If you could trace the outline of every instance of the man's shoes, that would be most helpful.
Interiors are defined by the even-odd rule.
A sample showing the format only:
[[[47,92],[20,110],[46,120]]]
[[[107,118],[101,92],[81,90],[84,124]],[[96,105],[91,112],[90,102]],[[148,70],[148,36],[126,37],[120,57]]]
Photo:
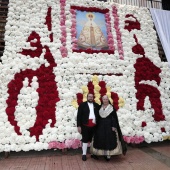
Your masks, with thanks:
[[[85,161],[87,160],[86,155],[82,155],[82,160]]]
[[[91,155],[91,159],[92,158],[96,160],[100,159],[97,157],[99,156],[93,155]]]

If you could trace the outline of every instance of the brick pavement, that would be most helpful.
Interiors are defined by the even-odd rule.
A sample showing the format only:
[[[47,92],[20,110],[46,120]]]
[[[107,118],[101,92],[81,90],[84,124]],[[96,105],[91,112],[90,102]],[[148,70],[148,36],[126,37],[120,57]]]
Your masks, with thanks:
[[[11,152],[9,159],[4,159],[2,153],[0,155],[0,170],[170,170],[170,141],[161,143],[148,145],[144,147],[139,148],[135,147],[128,147],[128,152],[126,156],[113,156],[110,162],[106,162],[101,156],[99,160],[92,160],[88,153],[88,158],[86,162],[81,161],[81,149],[75,150],[70,150],[65,153],[57,150],[56,151],[52,150],[36,152],[35,151],[25,152],[18,152],[20,153]]]

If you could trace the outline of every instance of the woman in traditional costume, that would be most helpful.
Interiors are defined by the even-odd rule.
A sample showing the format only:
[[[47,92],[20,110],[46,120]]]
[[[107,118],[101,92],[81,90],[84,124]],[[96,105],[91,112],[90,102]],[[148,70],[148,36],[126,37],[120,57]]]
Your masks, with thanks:
[[[111,105],[107,96],[106,95],[102,97],[102,104],[99,111],[99,118],[98,122],[94,136],[94,139],[92,144],[91,147],[92,158],[97,159],[99,158],[96,156],[104,156],[104,158],[108,161],[109,161],[112,155],[118,155],[123,154],[125,155],[127,150],[126,145],[123,139],[121,130],[120,128],[118,119],[116,111],[112,105]]]

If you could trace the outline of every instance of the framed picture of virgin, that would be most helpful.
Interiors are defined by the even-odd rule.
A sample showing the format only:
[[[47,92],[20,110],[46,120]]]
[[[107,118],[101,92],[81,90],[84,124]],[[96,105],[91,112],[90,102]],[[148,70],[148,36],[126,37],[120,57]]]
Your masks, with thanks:
[[[98,53],[100,52],[112,54],[114,53],[114,46],[113,37],[111,32],[111,28],[109,10],[107,9],[102,10],[97,8],[92,8],[72,6],[71,8],[72,12],[72,36],[73,52],[81,52],[83,51],[87,53]]]

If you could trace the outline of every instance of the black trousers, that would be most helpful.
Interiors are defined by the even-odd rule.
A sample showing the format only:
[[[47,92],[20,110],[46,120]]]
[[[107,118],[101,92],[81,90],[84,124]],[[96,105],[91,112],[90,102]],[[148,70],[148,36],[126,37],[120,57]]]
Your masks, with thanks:
[[[85,143],[91,142],[94,135],[94,134],[96,127],[94,126],[95,127],[90,127],[83,125],[81,127],[82,133],[81,131],[82,137],[82,142]]]

